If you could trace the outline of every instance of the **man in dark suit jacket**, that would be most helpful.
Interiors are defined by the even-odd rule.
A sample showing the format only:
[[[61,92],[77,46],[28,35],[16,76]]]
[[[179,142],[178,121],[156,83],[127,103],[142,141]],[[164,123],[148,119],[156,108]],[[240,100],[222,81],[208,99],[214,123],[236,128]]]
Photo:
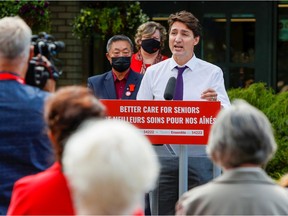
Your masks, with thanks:
[[[135,99],[142,79],[143,75],[135,72],[130,69],[131,58],[133,51],[133,43],[127,36],[123,35],[116,35],[108,40],[106,49],[107,49],[106,56],[112,67],[112,70],[100,75],[98,75],[88,78],[88,87],[94,92],[95,96],[101,99],[124,99],[128,100],[131,99]]]
[[[139,73],[134,72],[130,67],[131,63],[131,57],[133,53],[133,44],[129,37],[122,35],[115,35],[108,40],[106,48],[106,56],[112,67],[112,70],[100,75],[93,76],[88,79],[88,86],[93,92],[96,97],[100,99],[116,99],[135,100],[140,86],[143,75]],[[145,214],[150,214],[150,209],[149,205],[148,196],[145,196]]]
[[[27,71],[29,58],[33,56],[33,47],[31,47],[31,38],[32,34],[31,30],[28,26],[22,19],[15,17],[7,17],[0,20],[0,215],[5,215],[10,201],[12,189],[15,181],[22,177],[40,172],[48,168],[53,162],[54,155],[53,150],[45,130],[45,126],[43,116],[43,106],[45,99],[49,94],[36,87],[26,85],[24,80]]]

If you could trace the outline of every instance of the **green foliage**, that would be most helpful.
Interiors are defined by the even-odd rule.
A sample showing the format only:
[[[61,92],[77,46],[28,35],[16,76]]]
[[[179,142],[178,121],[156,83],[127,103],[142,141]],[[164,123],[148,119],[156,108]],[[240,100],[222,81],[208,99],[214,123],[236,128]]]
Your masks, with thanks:
[[[263,111],[264,110],[270,106],[274,101],[276,96],[275,95],[273,89],[267,87],[265,83],[257,83],[250,85],[249,88],[240,88],[232,89],[228,91],[228,95],[231,101],[234,99],[239,98],[243,99],[250,103],[252,105]]]
[[[82,39],[94,37],[96,35],[101,35],[102,39],[106,39],[116,34],[125,34],[128,36],[134,36],[137,27],[141,24],[149,20],[148,16],[142,12],[139,2],[122,2],[117,4],[111,5],[93,5],[80,10],[80,14],[74,19],[73,26],[73,35],[79,39]]]
[[[275,137],[278,147],[277,151],[275,155],[272,160],[268,163],[265,169],[270,176],[275,179],[279,179],[283,174],[288,173],[288,92],[286,92],[275,94],[271,88],[267,88],[264,83],[254,83],[249,87],[245,89],[237,88],[239,89],[232,89],[228,91],[228,95],[231,101],[237,98],[240,98],[245,100],[262,111],[268,118],[273,126]]]
[[[134,4],[129,4],[128,8],[127,9],[126,14],[124,22],[125,26],[127,26],[128,29],[133,32],[133,35],[136,31],[136,30],[140,24],[147,22],[149,19],[149,17],[145,14],[143,13],[139,2],[135,2]]]
[[[20,1],[15,0],[11,0],[7,1],[1,1],[0,4],[0,18],[2,18],[8,16],[20,16],[29,25],[33,32],[33,33],[37,34],[42,31],[49,32],[51,28],[50,17],[50,13],[48,9],[49,4],[47,1],[43,0]]]
[[[273,127],[275,131],[275,136],[278,146],[278,150],[273,160],[267,166],[266,170],[272,177],[277,178],[281,177],[284,173],[288,173],[288,92],[284,92],[277,95],[275,102],[271,104],[265,113],[271,122]]]

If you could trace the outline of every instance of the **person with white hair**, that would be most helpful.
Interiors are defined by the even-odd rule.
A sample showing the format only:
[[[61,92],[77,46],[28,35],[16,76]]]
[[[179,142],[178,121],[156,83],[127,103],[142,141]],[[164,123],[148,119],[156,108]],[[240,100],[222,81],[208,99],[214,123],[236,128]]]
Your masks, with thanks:
[[[224,171],[223,175],[204,185],[195,188],[183,194],[176,206],[176,215],[288,215],[288,193],[285,189],[278,185],[267,175],[263,169],[265,165],[272,157],[276,150],[276,146],[271,125],[268,119],[261,111],[242,100],[235,100],[231,107],[221,110],[211,130],[208,143],[207,150],[208,155],[212,158],[213,162],[222,167]]]
[[[45,132],[45,124],[43,118],[43,105],[48,93],[37,88],[25,84],[25,77],[27,72],[29,60],[33,57],[34,53],[31,43],[32,32],[28,25],[19,17],[5,17],[0,20],[0,120],[0,193],[0,215],[5,215],[10,201],[13,184],[22,177],[43,171],[53,164],[53,150],[47,134]]]
[[[136,209],[144,205],[144,194],[148,191],[153,188],[159,174],[159,163],[156,155],[149,140],[138,131],[138,129],[131,124],[126,122],[107,119],[98,122],[92,121],[87,122],[73,135],[68,139],[63,156],[63,162],[64,172],[68,180],[78,215],[130,215],[134,214]]]

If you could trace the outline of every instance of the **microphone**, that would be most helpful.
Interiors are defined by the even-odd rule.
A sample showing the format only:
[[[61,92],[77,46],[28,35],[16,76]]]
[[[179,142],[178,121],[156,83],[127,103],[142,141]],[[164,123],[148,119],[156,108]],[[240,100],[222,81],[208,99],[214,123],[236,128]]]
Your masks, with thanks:
[[[176,83],[176,78],[174,77],[170,77],[170,78],[167,83],[164,93],[164,99],[167,100],[172,100],[174,96],[174,94]]]

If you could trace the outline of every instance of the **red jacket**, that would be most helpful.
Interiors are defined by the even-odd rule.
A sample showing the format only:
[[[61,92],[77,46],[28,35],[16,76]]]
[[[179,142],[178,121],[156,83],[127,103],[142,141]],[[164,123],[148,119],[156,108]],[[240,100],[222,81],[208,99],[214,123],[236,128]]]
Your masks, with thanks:
[[[66,180],[61,170],[61,166],[57,161],[47,170],[37,174],[29,176],[24,177],[17,181],[14,186],[11,200],[7,215],[74,215],[73,206]]]
[[[7,215],[74,215],[74,211],[70,193],[67,183],[66,179],[61,170],[61,165],[56,161],[50,168],[45,171],[34,175],[24,177],[18,180],[15,184],[13,189],[11,201],[8,210]],[[134,211],[133,216],[144,216],[144,212],[140,207]]]

